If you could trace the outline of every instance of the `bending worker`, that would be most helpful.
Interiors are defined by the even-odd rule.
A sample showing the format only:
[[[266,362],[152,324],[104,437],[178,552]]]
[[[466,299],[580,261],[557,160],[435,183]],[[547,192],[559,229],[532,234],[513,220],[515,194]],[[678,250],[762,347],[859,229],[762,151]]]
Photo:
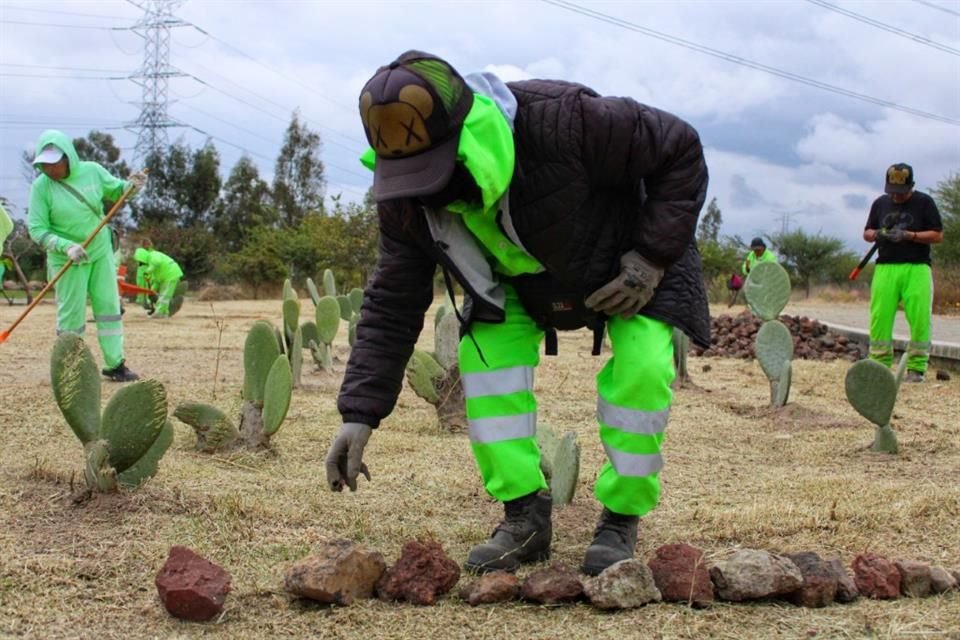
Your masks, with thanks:
[[[777,262],[777,257],[772,251],[768,250],[764,241],[761,237],[756,237],[751,240],[750,247],[751,251],[747,255],[742,265],[741,270],[744,275],[748,275],[751,270],[756,264],[764,262]]]
[[[140,377],[126,366],[124,356],[124,338],[113,248],[110,229],[105,225],[84,249],[82,244],[104,217],[103,199],[117,201],[128,188],[141,189],[147,180],[144,173],[132,173],[126,181],[113,176],[102,166],[94,162],[80,160],[70,139],[60,131],[49,130],[40,135],[33,163],[39,174],[32,184],[28,218],[29,236],[47,251],[47,268],[52,278],[69,260],[74,263],[56,283],[57,333],[71,332],[83,336],[85,327],[85,306],[89,296],[105,366],[102,372],[108,379],[119,382],[135,380]]]
[[[151,289],[157,292],[157,301],[150,314],[152,318],[168,318],[170,314],[169,306],[183,275],[182,269],[174,259],[158,250],[140,247],[135,250],[134,257],[138,264],[136,277],[138,286]]]
[[[683,329],[697,344],[709,345],[709,317],[694,236],[707,185],[707,171],[697,131],[678,117],[627,98],[602,97],[583,85],[551,80],[530,80],[506,84],[490,72],[463,77],[443,59],[412,50],[377,71],[360,92],[360,115],[370,147],[362,161],[374,171],[373,197],[378,203],[380,237],[378,265],[365,291],[361,318],[337,402],[343,423],[326,459],[328,484],[336,491],[357,487],[357,476],[367,471],[361,455],[373,429],[394,410],[407,364],[433,298],[432,279],[437,265],[466,290],[459,355],[471,445],[486,491],[504,505],[504,518],[489,540],[472,548],[464,566],[470,571],[515,570],[520,564],[549,558],[552,539],[552,500],[540,465],[533,380],[541,343],[555,347],[555,329],[593,328],[596,340],[606,326],[614,353],[597,376],[598,405],[583,415],[596,415],[599,437],[607,455],[594,487],[602,512],[581,566],[590,575],[634,554],[639,517],[656,508],[660,495],[661,448],[672,398],[674,325]]]

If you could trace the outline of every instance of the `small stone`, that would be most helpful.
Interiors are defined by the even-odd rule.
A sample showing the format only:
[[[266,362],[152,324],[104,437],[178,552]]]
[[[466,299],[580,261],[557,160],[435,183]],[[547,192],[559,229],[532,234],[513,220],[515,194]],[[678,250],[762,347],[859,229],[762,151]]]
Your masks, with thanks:
[[[686,602],[695,607],[705,607],[715,599],[713,586],[704,553],[700,550],[687,544],[680,543],[664,545],[658,548],[648,564],[654,577],[655,583],[665,602]]]
[[[231,577],[228,572],[183,546],[173,546],[169,551],[167,560],[155,578],[155,583],[159,596],[167,611],[175,617],[193,621],[204,621],[212,619],[222,612],[225,599],[230,590]]]
[[[584,582],[584,591],[593,605],[601,609],[625,609],[639,607],[651,602],[658,602],[663,599],[655,584],[653,575],[648,566],[641,560],[627,559],[618,562],[608,567],[597,576]]]
[[[461,598],[472,606],[510,601],[516,599],[520,591],[519,579],[513,574],[501,571],[497,571],[482,575],[471,583],[463,587],[460,593]]]
[[[936,594],[944,593],[958,588],[958,583],[956,578],[948,571],[942,567],[935,566],[930,569],[931,587],[932,592]]]
[[[852,566],[855,582],[860,594],[867,598],[882,599],[897,599],[900,595],[900,588],[901,576],[896,566],[884,557],[870,553],[865,553],[857,556],[853,561]]]
[[[719,599],[730,601],[738,601],[760,599],[790,593],[800,587],[803,582],[803,577],[798,567],[786,557],[763,550],[751,549],[741,549],[731,554],[725,559],[717,562],[709,571]]]
[[[439,543],[432,541],[423,542],[412,541],[405,544],[395,565],[386,570],[377,583],[376,592],[382,600],[405,600],[414,604],[431,605],[435,603],[438,596],[446,593],[455,586],[460,576],[460,566],[447,556]]]
[[[951,376],[948,372],[944,370],[938,369],[936,372],[936,380],[943,381],[947,381],[951,380]]]
[[[292,594],[326,604],[350,605],[356,598],[372,598],[375,585],[387,567],[382,555],[346,539],[330,538],[321,540],[315,553],[292,565],[285,573],[284,589]]]
[[[526,600],[542,604],[555,604],[573,602],[582,598],[584,594],[582,582],[578,573],[563,563],[558,563],[545,569],[539,570],[530,574],[523,583],[521,589],[521,597]]]
[[[931,585],[930,566],[926,563],[910,560],[897,560],[893,563],[901,575],[901,593],[905,596],[918,598],[930,596],[931,591]]]
[[[834,602],[838,587],[838,577],[834,569],[829,563],[824,561],[815,552],[784,553],[799,568],[803,577],[803,583],[797,590],[788,595],[788,599],[799,606],[810,608],[818,608],[828,606]]]

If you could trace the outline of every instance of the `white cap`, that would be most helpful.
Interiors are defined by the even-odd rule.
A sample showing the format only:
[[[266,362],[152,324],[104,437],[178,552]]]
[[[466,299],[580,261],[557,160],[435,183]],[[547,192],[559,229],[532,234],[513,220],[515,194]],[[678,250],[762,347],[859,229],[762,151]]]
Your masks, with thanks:
[[[64,155],[64,152],[59,148],[53,144],[47,144],[36,156],[33,161],[33,164],[53,164],[59,162]]]

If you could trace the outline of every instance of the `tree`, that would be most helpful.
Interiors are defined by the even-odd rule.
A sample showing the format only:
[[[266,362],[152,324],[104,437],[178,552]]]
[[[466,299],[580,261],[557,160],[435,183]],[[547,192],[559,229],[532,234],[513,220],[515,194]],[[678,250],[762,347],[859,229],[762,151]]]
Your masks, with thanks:
[[[146,163],[150,177],[144,192],[132,206],[133,218],[138,224],[152,227],[172,225],[182,228],[207,228],[211,211],[217,203],[222,182],[219,176],[219,153],[209,140],[202,148],[194,152],[181,140],[166,149],[149,154]]]
[[[258,298],[261,287],[265,285],[279,285],[287,276],[287,270],[280,255],[283,243],[282,230],[260,227],[252,232],[247,242],[241,250],[228,256],[223,265],[223,273],[228,279],[245,283],[251,286],[254,299]]]
[[[277,222],[277,214],[270,201],[270,186],[260,178],[257,167],[249,157],[244,154],[233,168],[224,186],[222,195],[211,216],[211,227],[228,252],[239,251],[253,230],[259,227],[272,226]]]
[[[931,194],[936,201],[942,218],[944,238],[942,243],[933,246],[934,258],[936,262],[945,266],[960,266],[960,173],[955,173],[939,183],[935,189],[931,190]]]
[[[121,150],[117,147],[111,134],[93,130],[84,138],[75,138],[72,142],[78,155],[81,160],[96,162],[105,168],[112,175],[125,179],[131,172],[125,161],[121,160]]]
[[[843,242],[839,239],[818,235],[808,235],[801,228],[796,231],[774,234],[769,237],[779,256],[781,264],[790,271],[797,281],[804,286],[806,297],[810,295],[812,284],[819,279],[828,279],[831,273],[837,272],[837,264],[849,260],[852,254],[843,249]]]
[[[700,246],[708,242],[717,242],[719,237],[719,232],[722,225],[722,213],[717,203],[716,196],[709,203],[705,212],[700,221],[696,236],[697,242]]]
[[[290,227],[295,227],[308,215],[322,213],[325,188],[324,166],[320,158],[320,150],[321,142],[319,134],[311,131],[299,121],[299,113],[295,111],[285,134],[284,143],[276,162],[273,189],[273,201],[280,215],[282,223]]]
[[[207,227],[211,212],[218,202],[222,183],[219,173],[220,158],[216,147],[208,140],[203,147],[192,154],[187,180],[177,190],[178,200],[181,206],[177,224],[182,228],[197,227]]]

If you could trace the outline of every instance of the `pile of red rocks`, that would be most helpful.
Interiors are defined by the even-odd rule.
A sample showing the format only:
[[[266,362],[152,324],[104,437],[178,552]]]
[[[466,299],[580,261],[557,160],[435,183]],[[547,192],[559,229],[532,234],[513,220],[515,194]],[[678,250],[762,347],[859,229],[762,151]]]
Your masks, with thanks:
[[[882,599],[925,596],[960,589],[960,568],[952,571],[911,560],[891,561],[869,552],[855,557],[848,571],[837,557],[824,559],[814,552],[779,554],[757,549],[740,549],[711,564],[702,551],[686,544],[670,544],[658,548],[648,563],[636,558],[615,564],[596,577],[588,578],[560,562],[532,572],[523,579],[500,571],[479,576],[461,588],[458,596],[471,606],[516,600],[550,605],[586,601],[601,609],[627,609],[655,602],[678,602],[701,608],[716,600],[735,602],[776,598],[806,607],[823,607],[835,602],[848,603],[860,597]],[[432,604],[456,585],[461,572],[437,542],[408,542],[395,566],[385,570],[382,555],[349,541],[332,539],[321,543],[319,552],[293,565],[286,573],[285,589],[292,594],[330,604],[348,605],[357,597],[378,597],[384,600],[401,600],[423,605]]]
[[[781,315],[778,319],[788,328],[793,338],[795,359],[829,360],[842,359],[853,361],[859,360],[865,356],[865,347],[843,335],[838,334],[816,320],[801,316]],[[707,350],[691,344],[691,353],[700,356],[750,359],[755,357],[754,348],[756,334],[763,321],[746,310],[736,316],[722,315],[711,319],[711,345]]]

